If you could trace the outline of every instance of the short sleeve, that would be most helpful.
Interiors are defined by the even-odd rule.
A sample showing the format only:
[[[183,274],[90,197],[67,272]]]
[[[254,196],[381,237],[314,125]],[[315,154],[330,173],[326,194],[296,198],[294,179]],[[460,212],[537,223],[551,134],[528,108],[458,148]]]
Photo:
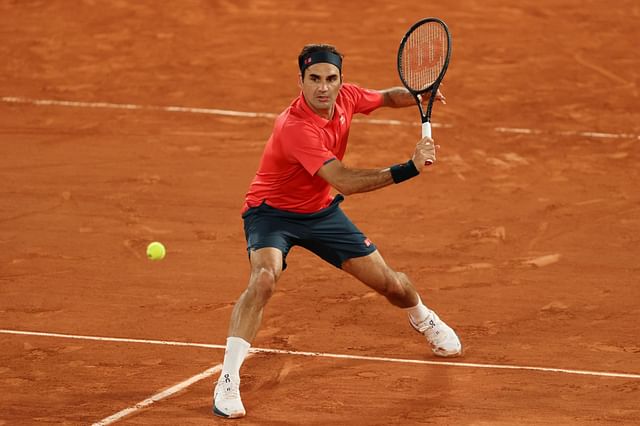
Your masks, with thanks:
[[[348,100],[353,106],[353,113],[359,113],[368,114],[382,106],[383,100],[383,95],[379,91],[361,88],[357,85],[345,83],[342,88],[343,93]]]
[[[282,138],[284,151],[289,159],[301,164],[310,175],[314,176],[321,167],[330,160],[336,158],[334,154],[325,146],[319,130],[310,125],[299,126],[292,126],[283,130]]]

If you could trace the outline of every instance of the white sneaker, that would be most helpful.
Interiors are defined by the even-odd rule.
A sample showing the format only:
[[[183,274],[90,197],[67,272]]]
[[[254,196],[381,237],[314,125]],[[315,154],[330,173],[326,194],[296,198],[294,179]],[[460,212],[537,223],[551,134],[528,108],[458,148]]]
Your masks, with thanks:
[[[425,336],[432,349],[433,353],[438,356],[445,357],[454,357],[462,354],[462,346],[460,341],[454,330],[442,321],[435,312],[431,311],[425,320],[417,324],[409,316],[409,322],[414,329]]]
[[[246,412],[241,400],[239,391],[240,383],[240,378],[231,376],[227,373],[220,376],[214,391],[213,413],[216,415],[227,418],[237,418],[245,416]]]

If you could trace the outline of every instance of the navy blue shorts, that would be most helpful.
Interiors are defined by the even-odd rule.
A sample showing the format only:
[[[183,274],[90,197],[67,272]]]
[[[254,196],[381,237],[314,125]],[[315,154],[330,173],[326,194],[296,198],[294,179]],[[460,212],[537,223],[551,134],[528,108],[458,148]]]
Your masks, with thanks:
[[[292,246],[300,246],[306,248],[337,268],[341,268],[343,262],[349,259],[368,255],[377,250],[375,246],[350,220],[339,207],[339,203],[345,199],[342,195],[337,195],[329,206],[317,212],[305,214],[283,211],[272,207],[263,202],[260,206],[248,209],[242,216],[244,220],[244,227],[248,253],[262,248],[271,247],[279,249],[283,254],[283,269],[287,267],[286,258]]]

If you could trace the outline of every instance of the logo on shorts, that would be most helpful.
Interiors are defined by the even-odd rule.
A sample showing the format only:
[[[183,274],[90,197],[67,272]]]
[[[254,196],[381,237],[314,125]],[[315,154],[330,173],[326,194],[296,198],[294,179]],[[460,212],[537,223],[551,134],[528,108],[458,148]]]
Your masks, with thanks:
[[[370,239],[369,238],[365,238],[364,243],[366,247],[370,247],[372,243]]]

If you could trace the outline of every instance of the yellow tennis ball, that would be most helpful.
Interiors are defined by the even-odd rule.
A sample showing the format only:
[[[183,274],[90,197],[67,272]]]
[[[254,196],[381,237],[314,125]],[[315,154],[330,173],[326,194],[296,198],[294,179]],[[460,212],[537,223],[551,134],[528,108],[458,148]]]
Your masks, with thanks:
[[[166,254],[166,250],[163,244],[159,242],[151,242],[147,247],[147,257],[151,260],[160,260],[164,258]]]

